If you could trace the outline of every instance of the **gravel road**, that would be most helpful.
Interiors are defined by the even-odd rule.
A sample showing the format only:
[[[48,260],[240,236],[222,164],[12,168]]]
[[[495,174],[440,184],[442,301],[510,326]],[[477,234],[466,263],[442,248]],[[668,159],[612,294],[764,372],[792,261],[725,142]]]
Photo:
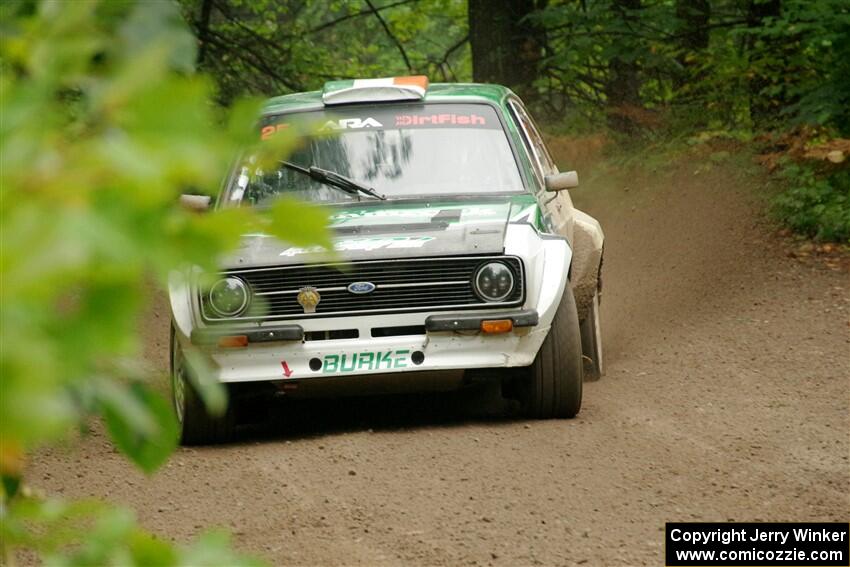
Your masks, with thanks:
[[[147,479],[115,452],[97,426],[91,436],[39,453],[29,465],[28,477],[36,488],[73,497],[97,496],[132,506],[146,527],[168,538],[184,540],[213,525],[232,531],[237,548],[257,554],[275,565],[661,565],[665,521],[848,521],[850,513],[850,281],[847,270],[827,268],[820,260],[788,257],[791,244],[763,222],[751,179],[717,171],[698,174],[685,170],[654,180],[631,179],[629,186],[596,180],[573,192],[577,203],[601,220],[607,236],[602,314],[608,376],[586,385],[583,411],[575,420],[536,422],[509,416],[488,395],[428,395],[296,404],[287,418],[246,432],[235,445],[180,450],[160,472]],[[160,304],[144,322],[149,334],[145,355],[163,369],[166,365],[168,314]]]

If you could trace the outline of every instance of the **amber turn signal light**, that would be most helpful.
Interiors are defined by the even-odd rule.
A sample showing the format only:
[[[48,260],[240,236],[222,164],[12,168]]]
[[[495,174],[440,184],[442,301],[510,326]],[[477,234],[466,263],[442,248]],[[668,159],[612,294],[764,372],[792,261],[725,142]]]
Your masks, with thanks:
[[[245,335],[238,335],[236,336],[224,336],[219,338],[218,342],[218,346],[224,348],[233,348],[244,347],[248,345],[248,337]]]
[[[480,328],[482,332],[489,334],[500,334],[512,331],[513,327],[513,323],[511,319],[505,319],[503,320],[486,320],[481,322]]]

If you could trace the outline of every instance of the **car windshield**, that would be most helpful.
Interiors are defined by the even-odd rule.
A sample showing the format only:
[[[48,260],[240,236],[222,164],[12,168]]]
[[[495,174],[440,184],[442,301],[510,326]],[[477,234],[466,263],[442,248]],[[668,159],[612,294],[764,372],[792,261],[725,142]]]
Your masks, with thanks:
[[[278,196],[285,195],[323,203],[345,202],[371,198],[362,192],[346,190],[303,171],[311,167],[334,172],[389,199],[409,198],[438,195],[460,195],[523,191],[523,184],[509,143],[495,109],[486,104],[415,104],[393,105],[382,104],[267,116],[260,124],[260,139],[267,140],[299,123],[319,125],[318,133],[303,139],[296,150],[276,168],[265,171],[251,165],[250,158],[244,162],[224,198],[229,205],[264,205]]]

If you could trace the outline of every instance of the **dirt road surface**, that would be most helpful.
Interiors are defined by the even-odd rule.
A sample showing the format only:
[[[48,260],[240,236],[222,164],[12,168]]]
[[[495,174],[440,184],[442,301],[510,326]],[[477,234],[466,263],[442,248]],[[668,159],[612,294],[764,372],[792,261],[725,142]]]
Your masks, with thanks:
[[[29,478],[37,488],[71,497],[101,497],[133,507],[146,527],[167,538],[184,541],[210,525],[231,530],[237,547],[280,565],[661,565],[665,521],[848,521],[850,513],[850,279],[847,272],[788,257],[788,247],[761,218],[752,180],[717,171],[698,174],[686,169],[659,179],[618,183],[591,181],[572,193],[579,204],[602,221],[607,236],[602,317],[608,368],[603,380],[586,384],[583,410],[577,420],[536,422],[503,415],[497,403],[456,394],[335,401],[281,407],[287,417],[250,431],[230,446],[183,449],[158,473],[147,479],[117,454],[97,427],[90,437],[39,454],[30,464]],[[148,358],[166,367],[168,313],[161,305],[149,316]]]

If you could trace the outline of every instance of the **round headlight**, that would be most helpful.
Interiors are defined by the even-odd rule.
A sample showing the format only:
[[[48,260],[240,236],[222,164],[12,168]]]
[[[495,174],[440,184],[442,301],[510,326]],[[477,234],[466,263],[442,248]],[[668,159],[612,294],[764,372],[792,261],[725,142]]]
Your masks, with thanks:
[[[498,302],[503,300],[509,296],[514,289],[514,277],[512,271],[504,264],[500,262],[490,262],[480,267],[477,271],[474,277],[474,289],[477,295],[482,299],[488,302]]]
[[[237,315],[243,311],[248,304],[249,296],[248,287],[242,279],[235,277],[228,277],[218,281],[210,288],[209,295],[209,303],[211,307],[218,315],[226,317],[232,317]]]

